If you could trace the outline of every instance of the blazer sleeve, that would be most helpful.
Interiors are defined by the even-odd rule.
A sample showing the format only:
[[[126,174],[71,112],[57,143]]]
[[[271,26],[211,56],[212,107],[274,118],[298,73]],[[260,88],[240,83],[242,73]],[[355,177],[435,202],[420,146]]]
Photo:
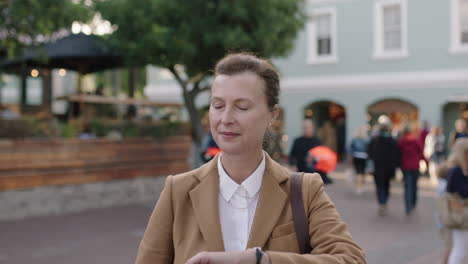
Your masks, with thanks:
[[[172,176],[168,176],[166,180],[165,186],[151,215],[145,232],[139,247],[135,263],[136,264],[173,263],[174,256],[173,239],[173,220],[174,218],[172,202]]]
[[[271,251],[267,251],[270,257],[272,264],[286,264],[290,263],[305,264],[359,264],[366,263],[364,252],[353,240],[345,224],[339,215],[333,203],[324,191],[322,179],[316,174],[304,174],[303,185],[303,199],[307,206],[309,222],[309,233],[313,249],[311,253],[302,255],[297,253]]]

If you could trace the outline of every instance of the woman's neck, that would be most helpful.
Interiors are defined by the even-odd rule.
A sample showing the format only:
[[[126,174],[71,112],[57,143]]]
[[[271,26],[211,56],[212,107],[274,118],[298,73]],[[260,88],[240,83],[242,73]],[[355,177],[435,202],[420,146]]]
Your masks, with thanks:
[[[262,150],[256,151],[250,154],[246,153],[239,155],[231,155],[223,152],[221,158],[221,162],[223,167],[226,172],[236,183],[241,184],[245,180],[257,169],[261,162],[263,158],[263,152]]]

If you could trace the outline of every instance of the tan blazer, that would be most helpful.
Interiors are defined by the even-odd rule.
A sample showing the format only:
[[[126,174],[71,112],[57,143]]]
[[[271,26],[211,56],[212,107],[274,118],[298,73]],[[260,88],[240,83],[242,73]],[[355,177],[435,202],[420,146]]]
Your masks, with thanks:
[[[289,179],[292,172],[272,160],[269,156],[265,154],[266,160],[266,166],[255,214],[248,242],[247,248],[259,247],[268,252],[273,264],[302,263],[318,263],[322,264],[333,263],[366,263],[362,249],[353,241],[346,225],[342,220],[336,210],[334,205],[324,191],[322,180],[318,174],[305,174],[303,181],[303,200],[308,211],[309,223],[309,231],[313,248],[312,254],[300,255],[295,233],[289,197],[290,188]],[[218,197],[219,187],[218,183],[217,162],[218,155],[213,160],[199,168],[183,174],[168,177],[163,191],[149,220],[148,226],[140,245],[136,261],[137,264],[164,264],[168,263],[183,264],[191,257],[202,251],[224,251],[218,208]]]

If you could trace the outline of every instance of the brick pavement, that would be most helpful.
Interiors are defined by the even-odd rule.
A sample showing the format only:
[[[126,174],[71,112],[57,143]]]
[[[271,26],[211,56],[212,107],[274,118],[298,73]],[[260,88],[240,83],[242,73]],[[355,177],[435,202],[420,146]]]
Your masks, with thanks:
[[[86,263],[117,264],[132,263],[140,240],[153,205],[152,203],[140,204],[112,208],[96,209],[63,215],[38,217],[13,221],[0,221],[0,263],[17,264],[29,263],[42,264],[81,264]],[[347,222],[354,237],[365,250],[370,264],[405,264],[438,263],[441,255],[441,241],[433,222],[432,188],[423,187],[418,206],[414,214],[408,218],[404,213],[401,185],[394,183],[388,216],[382,218],[377,215],[377,207],[371,182],[368,183],[368,190],[360,196],[354,194],[349,185],[343,178],[343,173],[338,172],[331,175],[336,179],[335,184],[326,188],[342,216]]]

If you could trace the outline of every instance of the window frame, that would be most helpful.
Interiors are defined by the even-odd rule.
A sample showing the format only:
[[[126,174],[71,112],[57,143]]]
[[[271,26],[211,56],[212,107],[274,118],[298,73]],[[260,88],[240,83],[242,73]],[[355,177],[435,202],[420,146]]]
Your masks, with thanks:
[[[464,53],[468,54],[468,43],[463,44],[461,38],[461,27],[460,23],[461,21],[460,14],[459,10],[460,10],[459,6],[461,0],[451,0],[450,4],[451,6],[450,10],[451,14],[450,15],[451,19],[450,28],[451,40],[449,49],[449,53],[455,54]]]
[[[374,4],[374,50],[373,59],[400,59],[409,57],[408,48],[408,39],[407,6],[407,0],[377,0]],[[385,50],[384,47],[384,18],[384,8],[393,5],[399,5],[401,14],[400,21],[401,30],[400,31],[401,48],[398,50]]]
[[[311,17],[323,15],[330,15],[330,43],[331,53],[327,55],[322,55],[318,54],[318,50],[317,43],[318,41],[317,26],[316,22],[310,19],[308,20],[306,25],[307,41],[307,64],[330,64],[338,62],[337,42],[337,38],[336,7],[326,7],[322,8],[314,9],[311,13]]]

